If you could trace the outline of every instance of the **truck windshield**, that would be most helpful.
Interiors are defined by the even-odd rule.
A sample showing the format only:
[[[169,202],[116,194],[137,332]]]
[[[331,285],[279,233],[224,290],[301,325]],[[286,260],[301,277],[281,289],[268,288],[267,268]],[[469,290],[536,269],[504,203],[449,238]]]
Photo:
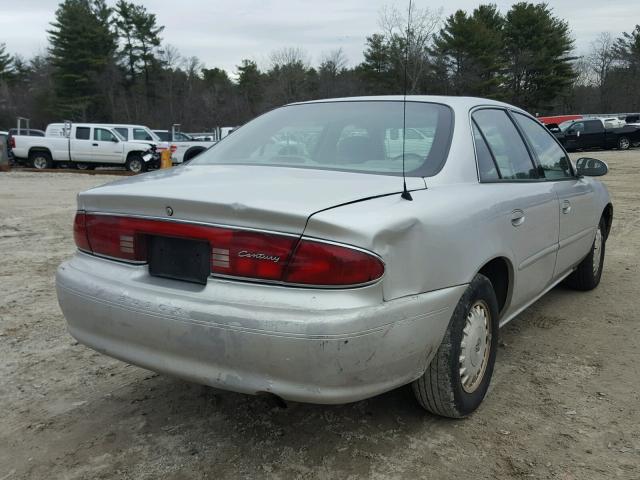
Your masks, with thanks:
[[[405,166],[408,176],[431,176],[438,172],[446,159],[453,127],[453,116],[450,108],[441,104],[421,102],[406,102],[406,133],[403,133],[403,101],[379,101],[346,101],[313,103],[287,106],[272,111],[253,120],[195,159],[193,165],[233,164],[279,166],[375,173],[394,175],[402,175],[403,135],[404,139]]]

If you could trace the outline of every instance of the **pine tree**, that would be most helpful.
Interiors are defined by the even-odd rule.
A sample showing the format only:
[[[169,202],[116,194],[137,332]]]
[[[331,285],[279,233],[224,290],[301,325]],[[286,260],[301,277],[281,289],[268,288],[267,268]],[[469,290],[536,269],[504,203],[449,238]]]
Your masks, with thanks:
[[[547,110],[553,108],[553,101],[571,85],[574,75],[572,63],[575,58],[571,56],[573,49],[573,42],[567,22],[555,17],[549,7],[545,3],[537,4],[522,2],[513,5],[505,17],[504,36],[504,51],[506,63],[506,85],[510,102],[528,110]]]
[[[13,69],[13,59],[11,55],[6,52],[6,46],[4,43],[0,43],[0,80],[7,80],[12,77]]]
[[[499,97],[502,80],[503,59],[502,52],[503,39],[502,35],[503,19],[494,5],[481,5],[473,11],[472,16],[460,10],[447,18],[443,27],[435,38],[432,52],[435,58],[434,67],[438,76],[442,78],[447,92],[462,95],[473,95],[487,97]]]
[[[56,11],[56,18],[49,33],[51,62],[54,68],[53,76],[58,105],[60,113],[73,119],[97,119],[104,115],[104,103],[100,83],[101,76],[113,61],[116,48],[116,37],[110,26],[111,9],[107,7],[103,0],[65,0]]]
[[[140,75],[144,79],[145,92],[148,97],[154,97],[152,76],[159,71],[160,62],[156,55],[157,49],[161,43],[160,33],[164,30],[164,26],[157,25],[156,15],[148,12],[143,5],[139,5],[123,0],[119,0],[115,9],[116,15],[114,23],[119,36],[122,40],[122,45],[119,51],[122,61],[127,72],[127,87],[135,84]]]
[[[264,96],[264,88],[263,75],[259,70],[257,64],[253,61],[244,59],[237,68],[237,86],[239,93],[244,99],[248,108],[249,118],[255,116],[260,110],[261,103]]]

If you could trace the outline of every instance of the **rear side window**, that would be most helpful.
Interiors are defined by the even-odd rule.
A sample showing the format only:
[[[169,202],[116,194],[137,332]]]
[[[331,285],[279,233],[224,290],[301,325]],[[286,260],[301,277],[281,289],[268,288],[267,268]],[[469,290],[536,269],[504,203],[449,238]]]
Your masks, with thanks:
[[[546,129],[536,121],[524,115],[518,113],[514,113],[514,117],[524,133],[535,153],[546,178],[550,180],[569,178],[573,177],[568,157],[564,151]]]
[[[584,133],[597,133],[601,132],[605,129],[604,128],[602,124],[599,120],[596,120],[592,121],[588,121],[584,122],[585,127],[584,129]]]
[[[115,128],[114,130],[118,132],[125,140],[128,140],[129,138],[128,132],[128,128]]]
[[[168,141],[169,137],[169,134],[166,132],[155,131],[156,135],[160,138],[161,141]]]
[[[88,127],[77,127],[76,130],[76,139],[87,140],[91,139],[90,138],[90,128]]]
[[[484,109],[475,112],[472,117],[487,143],[499,170],[500,177],[504,180],[529,180],[538,178],[537,172],[524,143],[514,124],[504,110],[494,109]]]
[[[476,124],[474,120],[472,123],[475,147],[478,166],[478,170],[481,181],[494,181],[499,179],[500,175],[497,169],[495,162],[486,142]]]

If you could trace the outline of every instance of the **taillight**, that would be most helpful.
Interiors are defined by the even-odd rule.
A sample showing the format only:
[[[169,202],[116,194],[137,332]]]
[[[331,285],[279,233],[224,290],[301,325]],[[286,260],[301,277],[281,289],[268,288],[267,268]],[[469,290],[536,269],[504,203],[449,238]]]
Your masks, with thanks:
[[[102,256],[126,261],[143,263],[147,261],[147,242],[150,235],[208,241],[211,249],[211,273],[217,275],[313,286],[349,286],[367,283],[379,279],[385,271],[381,260],[372,254],[350,247],[316,241],[289,235],[181,222],[141,218],[88,214],[78,211],[74,225],[74,235],[78,248]]]
[[[81,250],[87,251],[91,251],[90,245],[88,239],[86,227],[86,216],[84,212],[77,212],[74,221],[73,230],[74,236],[74,240],[77,247]]]
[[[9,147],[13,149],[14,147],[15,149],[15,137],[11,136],[9,139]]]
[[[284,280],[288,283],[312,285],[336,286],[366,284],[380,278],[384,272],[384,264],[379,258],[369,253],[352,248],[333,244],[304,239],[300,243],[288,267]]]

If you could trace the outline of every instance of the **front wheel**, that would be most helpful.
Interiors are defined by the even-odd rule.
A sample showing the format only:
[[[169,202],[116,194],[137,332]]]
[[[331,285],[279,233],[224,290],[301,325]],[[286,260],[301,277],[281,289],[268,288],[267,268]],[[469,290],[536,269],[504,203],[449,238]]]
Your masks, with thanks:
[[[604,263],[606,240],[605,231],[605,220],[601,217],[594,239],[591,249],[588,254],[582,261],[571,275],[567,279],[567,284],[572,288],[583,291],[588,291],[596,288],[599,284],[601,279]]]
[[[145,163],[140,155],[130,155],[126,162],[125,167],[127,170],[133,173],[140,173],[145,171]]]
[[[628,150],[630,147],[631,143],[629,139],[629,138],[623,136],[618,139],[618,149],[623,150]]]
[[[412,384],[413,390],[417,400],[423,408],[435,414],[452,418],[462,418],[467,416],[478,408],[485,396],[490,382],[497,352],[498,340],[498,305],[492,285],[487,277],[478,273],[470,283],[455,309],[441,344],[425,373]]]

